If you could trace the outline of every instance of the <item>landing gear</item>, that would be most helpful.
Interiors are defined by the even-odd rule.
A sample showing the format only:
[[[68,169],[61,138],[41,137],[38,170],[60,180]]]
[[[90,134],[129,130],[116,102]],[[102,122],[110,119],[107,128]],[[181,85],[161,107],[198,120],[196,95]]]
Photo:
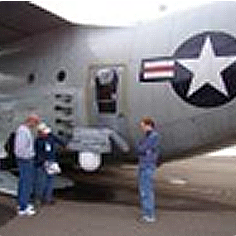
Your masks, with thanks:
[[[99,170],[102,166],[103,161],[102,154],[94,152],[85,151],[83,152],[78,152],[77,154],[78,162],[78,166],[82,171],[87,172],[95,172],[99,171]]]

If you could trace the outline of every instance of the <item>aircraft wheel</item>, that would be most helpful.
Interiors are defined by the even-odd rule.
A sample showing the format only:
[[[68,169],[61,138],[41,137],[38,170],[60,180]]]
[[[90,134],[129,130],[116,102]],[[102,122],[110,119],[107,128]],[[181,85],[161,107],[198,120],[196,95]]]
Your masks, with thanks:
[[[99,171],[102,165],[103,161],[102,154],[93,152],[85,151],[83,152],[78,152],[78,165],[81,170],[85,172],[91,172],[89,173],[97,172]]]

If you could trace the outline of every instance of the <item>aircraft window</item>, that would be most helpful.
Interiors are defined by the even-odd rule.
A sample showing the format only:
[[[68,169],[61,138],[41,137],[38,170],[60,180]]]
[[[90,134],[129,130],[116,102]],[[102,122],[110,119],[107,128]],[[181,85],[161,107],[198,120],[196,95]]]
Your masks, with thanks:
[[[113,70],[105,72],[108,74],[103,75],[102,74],[100,78],[98,75],[95,79],[96,85],[96,97],[99,114],[100,113],[115,114],[117,110],[118,86],[118,76],[116,71],[114,70]],[[103,79],[102,76],[104,77]]]
[[[114,101],[110,102],[98,102],[98,108],[100,113],[109,113],[113,114],[116,113],[116,102]]]
[[[63,82],[65,80],[66,76],[66,72],[63,70],[62,70],[58,72],[57,77],[58,82]]]
[[[58,133],[58,135],[63,136],[64,134],[65,133],[61,130],[59,130]]]
[[[34,83],[35,79],[35,76],[32,72],[30,75],[29,73],[28,80],[28,84],[30,84]]]

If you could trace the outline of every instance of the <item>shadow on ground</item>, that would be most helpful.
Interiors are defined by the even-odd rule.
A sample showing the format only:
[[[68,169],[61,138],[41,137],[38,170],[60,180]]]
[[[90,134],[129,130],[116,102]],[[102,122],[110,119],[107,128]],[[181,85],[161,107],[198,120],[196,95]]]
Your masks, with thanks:
[[[74,187],[69,188],[62,190],[57,190],[55,194],[57,199],[65,201],[92,202],[90,203],[106,203],[122,205],[139,206],[138,192],[133,189],[123,188],[115,186],[109,185],[77,182]],[[169,195],[160,193],[156,197],[157,201],[158,209],[170,211],[236,211],[236,208],[231,206],[221,204],[217,202],[197,199],[189,197],[181,197],[170,194]]]
[[[15,207],[14,206],[10,206],[6,204],[2,203],[0,205],[0,227],[4,225],[14,218],[16,215]]]

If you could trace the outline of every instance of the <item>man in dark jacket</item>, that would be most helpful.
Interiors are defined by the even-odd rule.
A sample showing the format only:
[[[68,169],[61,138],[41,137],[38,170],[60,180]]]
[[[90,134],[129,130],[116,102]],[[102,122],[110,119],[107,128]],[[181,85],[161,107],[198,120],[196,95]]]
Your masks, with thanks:
[[[50,128],[48,127],[43,123],[41,123],[38,128],[38,137],[35,142],[36,157],[35,162],[35,194],[36,200],[43,201],[46,203],[53,203],[53,186],[54,174],[48,172],[47,167],[45,164],[48,163],[48,164],[57,162],[56,152],[57,150],[57,146],[65,146],[64,142],[63,142],[55,136],[52,133]]]
[[[154,175],[159,154],[160,138],[158,131],[154,130],[155,124],[152,118],[148,117],[143,117],[140,123],[141,129],[145,135],[136,145],[136,152],[139,157],[139,169],[138,180],[139,184],[140,202],[141,207],[142,211],[142,220],[146,222],[155,222],[155,205],[154,182]]]

